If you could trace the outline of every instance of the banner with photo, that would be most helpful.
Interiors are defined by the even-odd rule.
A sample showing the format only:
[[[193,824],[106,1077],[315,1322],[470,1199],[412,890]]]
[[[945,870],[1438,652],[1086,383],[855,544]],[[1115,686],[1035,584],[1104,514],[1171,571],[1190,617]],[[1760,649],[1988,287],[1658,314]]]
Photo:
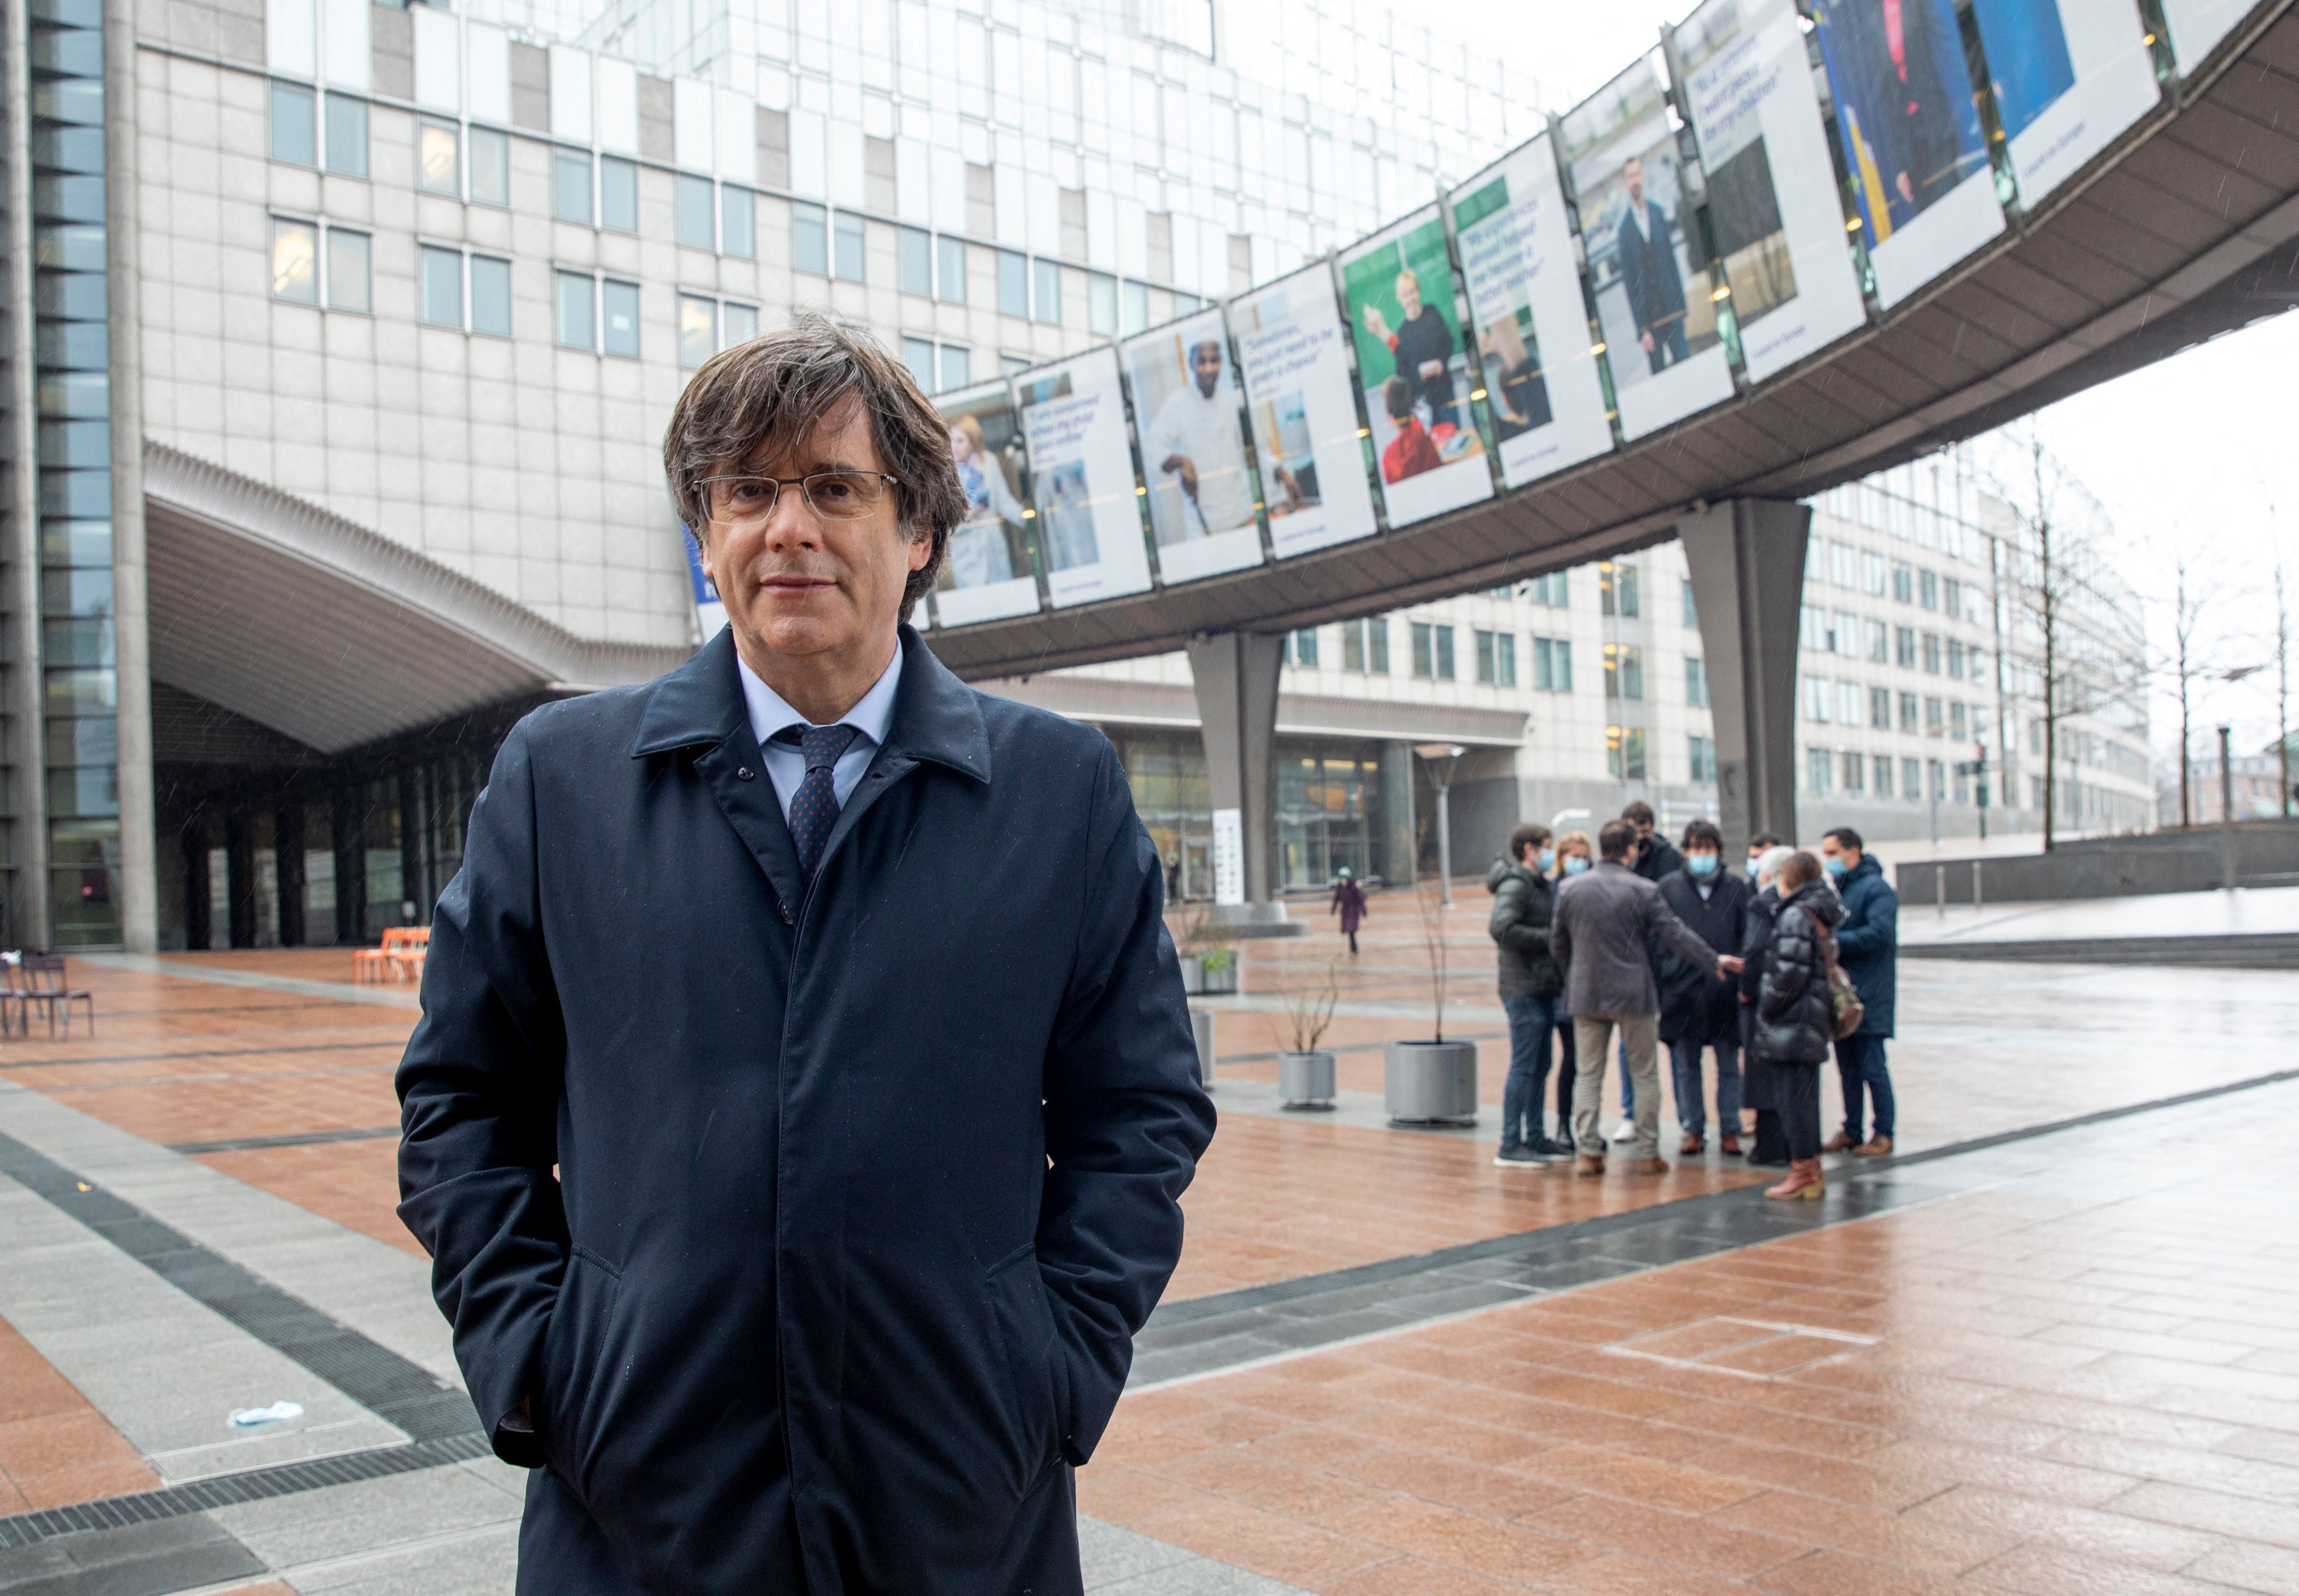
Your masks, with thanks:
[[[1972,9],[1988,67],[1992,88],[2021,203],[2031,210],[2161,99],[2145,24],[2133,0],[1973,0]]]
[[[967,517],[951,534],[934,597],[934,619],[942,627],[958,626],[1036,612],[1042,605],[1027,536],[1028,520],[1022,496],[1023,441],[1008,387],[1002,380],[936,396],[936,409],[947,425],[959,478],[970,503]]]
[[[1371,536],[1377,529],[1342,326],[1328,265],[1321,262],[1232,302],[1230,314],[1261,477],[1273,552],[1280,560]]]
[[[1141,457],[1160,577],[1167,584],[1193,580],[1258,564],[1264,560],[1253,478],[1247,465],[1242,393],[1232,364],[1224,320],[1218,309],[1201,312],[1126,341],[1122,348],[1141,443]]]
[[[1358,372],[1391,528],[1402,527],[1492,496],[1491,474],[1471,395],[1477,386],[1470,367],[1442,215],[1433,204],[1340,255],[1344,299],[1357,348]]]
[[[2003,230],[2004,225],[1952,0],[1810,0],[1835,108],[1838,137],[1853,182],[1880,302],[1886,310],[1904,300]]]
[[[1044,561],[1050,601],[1058,608],[1146,591],[1152,585],[1116,351],[1105,346],[1054,364],[1033,369],[1014,378],[1029,459],[1038,544]]]
[[[1647,56],[1561,119],[1562,155],[1569,170],[1623,435],[1632,441],[1733,396],[1734,388],[1678,151],[1661,81]]]
[[[2190,74],[2253,9],[2258,0],[2160,0],[2177,66],[2183,74]]]
[[[1505,484],[1513,489],[1613,449],[1614,440],[1562,191],[1550,138],[1544,133],[1455,190],[1449,198],[1489,398],[1489,410]]]
[[[1747,378],[1758,383],[1866,323],[1866,312],[1837,190],[1835,170],[1794,0],[1708,0],[1673,30],[1673,47],[1702,160],[1713,238],[1724,265]]]

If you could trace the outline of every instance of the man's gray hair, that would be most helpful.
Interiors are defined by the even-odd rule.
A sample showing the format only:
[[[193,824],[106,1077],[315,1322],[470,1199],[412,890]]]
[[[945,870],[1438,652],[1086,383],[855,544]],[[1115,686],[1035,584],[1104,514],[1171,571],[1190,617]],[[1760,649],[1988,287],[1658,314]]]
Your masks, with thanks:
[[[1797,851],[1789,845],[1777,845],[1763,852],[1757,859],[1756,881],[1759,889],[1776,878],[1781,868]]]
[[[724,350],[698,370],[678,400],[663,440],[663,465],[682,520],[700,545],[709,523],[707,478],[740,470],[764,443],[793,446],[853,403],[869,418],[875,445],[887,474],[895,479],[897,522],[910,540],[932,539],[932,554],[925,566],[907,578],[901,614],[907,621],[917,602],[934,587],[952,528],[966,518],[970,505],[956,470],[947,425],[907,370],[867,333],[815,312],[796,316],[791,326]]]

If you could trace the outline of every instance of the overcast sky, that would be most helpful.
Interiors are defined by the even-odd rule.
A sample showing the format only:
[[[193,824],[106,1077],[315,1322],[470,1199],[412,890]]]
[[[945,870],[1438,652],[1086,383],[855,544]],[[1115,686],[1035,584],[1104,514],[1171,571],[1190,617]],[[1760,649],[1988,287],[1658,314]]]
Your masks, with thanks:
[[[2115,562],[2147,606],[2151,644],[2169,653],[2172,560],[2182,552],[2200,572],[2209,597],[2201,622],[2203,655],[2217,670],[2266,666],[2238,684],[2205,686],[2196,694],[2195,725],[2207,730],[2223,719],[2233,725],[2239,747],[2270,744],[2276,727],[2274,570],[2279,552],[2299,604],[2299,418],[2290,372],[2299,368],[2299,315],[2287,314],[2067,400],[2036,419],[2046,445],[2096,495],[2116,521]],[[1551,110],[1568,109],[1655,44],[1661,21],[1681,20],[1693,5],[1637,0],[1523,0],[1490,19],[1506,61],[1538,76]],[[2154,742],[2166,752],[2177,745],[2176,710],[2166,682],[2154,702]]]

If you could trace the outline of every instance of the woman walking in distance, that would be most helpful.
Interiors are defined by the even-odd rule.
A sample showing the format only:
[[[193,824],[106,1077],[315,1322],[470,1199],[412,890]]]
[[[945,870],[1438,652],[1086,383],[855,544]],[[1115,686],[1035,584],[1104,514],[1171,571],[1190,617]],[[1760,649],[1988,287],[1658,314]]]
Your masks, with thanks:
[[[1350,869],[1344,867],[1339,870],[1329,913],[1339,913],[1341,930],[1347,938],[1350,955],[1359,952],[1357,934],[1366,913],[1366,900],[1363,890],[1355,880]]]

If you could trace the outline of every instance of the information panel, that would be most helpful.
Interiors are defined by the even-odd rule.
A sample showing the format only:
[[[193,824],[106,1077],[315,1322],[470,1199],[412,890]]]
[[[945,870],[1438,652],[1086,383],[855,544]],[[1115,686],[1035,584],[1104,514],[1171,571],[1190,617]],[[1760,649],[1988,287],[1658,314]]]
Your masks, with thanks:
[[[1345,303],[1356,342],[1359,377],[1391,528],[1402,527],[1491,496],[1493,486],[1471,395],[1476,386],[1470,370],[1442,216],[1433,204],[1341,254]]]
[[[2021,203],[2031,209],[2154,105],[2161,98],[2144,25],[2133,0],[1973,0],[1973,7]]]
[[[1042,607],[1026,534],[1025,507],[1020,497],[1022,443],[1009,389],[1002,380],[936,397],[934,403],[949,427],[953,455],[970,505],[967,519],[952,533],[933,603],[939,625],[955,626],[1031,613]]]
[[[2253,11],[2257,0],[2160,0],[2178,67],[2183,74],[2189,73]]]
[[[1150,578],[1116,354],[1106,346],[1015,378],[1031,468],[1033,499],[1051,602],[1057,608],[1147,591]]]
[[[1370,536],[1377,530],[1341,323],[1328,266],[1321,262],[1233,300],[1230,313],[1260,469],[1273,552],[1280,560]]]
[[[1170,585],[1257,565],[1264,558],[1252,477],[1247,467],[1242,391],[1236,379],[1223,314],[1212,309],[1126,341],[1122,349],[1140,434],[1150,519],[1161,578]]]
[[[1888,310],[2002,231],[2004,226],[1951,0],[1898,0],[1889,7],[1872,0],[1812,0],[1841,144],[1853,181],[1880,303]]]
[[[1662,83],[1646,57],[1562,119],[1563,154],[1570,170],[1623,436],[1633,440],[1731,397],[1734,386],[1718,329],[1706,264],[1690,241],[1693,222],[1674,132],[1669,125]]]
[[[1837,194],[1835,172],[1801,28],[1792,0],[1709,0],[1674,30],[1674,46],[1707,184],[1708,209],[1715,245],[1724,264],[1747,377],[1757,383],[1866,323],[1866,313]]]

